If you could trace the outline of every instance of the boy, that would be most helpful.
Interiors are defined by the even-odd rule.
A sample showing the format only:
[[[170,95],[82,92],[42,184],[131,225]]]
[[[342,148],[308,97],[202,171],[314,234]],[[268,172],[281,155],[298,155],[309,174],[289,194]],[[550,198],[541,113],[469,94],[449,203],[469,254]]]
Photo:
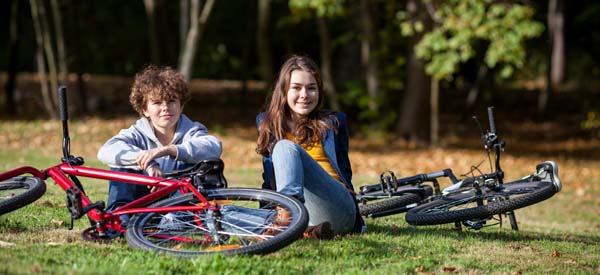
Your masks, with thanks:
[[[107,141],[100,149],[97,156],[99,160],[111,167],[111,170],[146,174],[150,176],[159,177],[171,171],[183,169],[205,159],[219,159],[222,151],[221,142],[212,135],[208,135],[207,128],[201,123],[192,121],[182,113],[184,105],[190,98],[185,81],[180,73],[168,67],[162,68],[151,65],[136,75],[129,98],[131,106],[142,116],[130,128],[121,130],[118,134]],[[144,186],[113,181],[110,180],[107,210],[112,210],[147,194],[152,191]]]

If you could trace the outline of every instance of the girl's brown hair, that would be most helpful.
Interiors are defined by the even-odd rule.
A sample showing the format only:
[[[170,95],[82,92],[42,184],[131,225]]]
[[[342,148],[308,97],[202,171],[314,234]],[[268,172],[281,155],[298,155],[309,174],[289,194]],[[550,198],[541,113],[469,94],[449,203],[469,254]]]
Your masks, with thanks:
[[[321,77],[318,67],[313,60],[306,56],[295,56],[289,58],[282,66],[272,91],[270,101],[265,112],[265,115],[258,127],[257,153],[264,155],[268,155],[273,148],[275,142],[286,138],[286,134],[290,133],[295,136],[296,142],[303,145],[309,145],[325,137],[327,130],[334,127],[331,123],[327,123],[332,114],[321,111],[320,106],[323,104],[324,94]],[[316,81],[319,94],[317,107],[305,117],[301,117],[294,115],[287,103],[287,94],[290,87],[291,72],[295,70],[300,70],[312,74]],[[293,120],[294,129],[290,129],[285,121]]]
[[[142,117],[144,109],[147,105],[148,100],[155,99],[163,100],[167,101],[173,99],[178,99],[182,106],[189,101],[190,97],[185,80],[181,74],[169,67],[160,67],[153,65],[149,65],[144,70],[137,74],[136,74],[129,98],[130,103],[136,112],[137,111]]]

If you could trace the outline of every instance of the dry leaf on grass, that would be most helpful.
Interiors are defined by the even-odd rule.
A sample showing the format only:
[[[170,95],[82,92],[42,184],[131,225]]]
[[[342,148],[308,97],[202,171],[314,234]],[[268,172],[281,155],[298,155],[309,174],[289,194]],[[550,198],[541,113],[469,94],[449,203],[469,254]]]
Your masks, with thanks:
[[[568,259],[563,262],[566,264],[577,264],[577,260],[573,259]]]
[[[443,266],[442,271],[448,273],[453,273],[457,272],[457,268],[455,267],[444,267]]]
[[[14,246],[15,244],[8,242],[0,241],[0,247],[7,247]]]

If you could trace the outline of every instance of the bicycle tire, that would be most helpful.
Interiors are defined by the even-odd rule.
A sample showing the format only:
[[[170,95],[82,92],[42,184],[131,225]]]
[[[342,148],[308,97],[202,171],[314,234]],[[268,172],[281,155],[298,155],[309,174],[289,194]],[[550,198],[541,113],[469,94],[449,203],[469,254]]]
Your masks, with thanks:
[[[212,212],[193,213],[185,211],[162,213],[153,212],[134,215],[129,222],[126,232],[125,237],[132,247],[155,251],[161,253],[184,257],[196,257],[202,255],[218,253],[227,254],[267,254],[283,248],[301,237],[308,224],[308,212],[302,203],[295,199],[273,191],[256,189],[230,188],[207,190],[206,198],[210,202],[218,203],[220,216]],[[225,209],[240,209],[246,211],[258,211],[263,214],[273,210],[275,206],[282,207],[288,211],[291,217],[291,221],[287,227],[277,227],[277,233],[270,235],[263,235],[264,231],[270,228],[272,218],[262,223],[243,218],[249,217],[236,218],[232,215],[225,213]],[[189,193],[184,195],[166,199],[151,205],[154,207],[198,204],[198,199]],[[213,231],[211,236],[206,232],[211,230],[211,226],[218,229]]]
[[[412,225],[433,225],[479,219],[485,219],[497,214],[501,214],[537,203],[552,197],[556,192],[554,185],[550,182],[535,181],[535,182],[521,181],[510,182],[493,189],[481,188],[482,193],[477,195],[474,188],[463,189],[461,192],[451,193],[429,202],[416,207],[408,211],[405,217],[406,222]],[[478,199],[483,205],[477,205]]]
[[[14,177],[0,182],[0,215],[16,210],[33,202],[40,198],[46,192],[46,186],[43,180],[37,177],[25,176],[18,177]]]
[[[421,196],[411,193],[407,193],[396,196],[393,196],[389,198],[385,199],[381,199],[363,204],[359,204],[359,210],[361,215],[367,217],[374,214],[382,212],[388,210],[394,209],[416,203],[422,200]]]

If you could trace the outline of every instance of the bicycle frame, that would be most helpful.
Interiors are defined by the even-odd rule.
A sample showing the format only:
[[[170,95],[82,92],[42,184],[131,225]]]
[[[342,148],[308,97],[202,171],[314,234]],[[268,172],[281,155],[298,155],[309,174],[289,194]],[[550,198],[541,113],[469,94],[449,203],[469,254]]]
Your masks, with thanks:
[[[158,190],[117,208],[111,211],[105,212],[94,204],[84,192],[80,192],[81,196],[80,202],[82,209],[88,209],[83,214],[87,215],[96,226],[96,230],[100,233],[104,232],[108,229],[123,231],[119,217],[122,215],[155,212],[184,211],[197,211],[212,207],[206,199],[191,183],[189,178],[184,178],[180,180],[159,178],[136,174],[79,166],[74,166],[67,163],[62,163],[44,170],[39,170],[30,166],[25,166],[0,174],[0,181],[25,174],[30,174],[43,180],[51,178],[66,192],[79,189],[69,176],[79,176],[87,178],[92,178],[104,180],[111,180],[160,188]],[[200,203],[194,206],[147,207],[144,207],[147,205],[169,195],[178,190],[183,193],[193,192],[195,197],[199,199]]]

